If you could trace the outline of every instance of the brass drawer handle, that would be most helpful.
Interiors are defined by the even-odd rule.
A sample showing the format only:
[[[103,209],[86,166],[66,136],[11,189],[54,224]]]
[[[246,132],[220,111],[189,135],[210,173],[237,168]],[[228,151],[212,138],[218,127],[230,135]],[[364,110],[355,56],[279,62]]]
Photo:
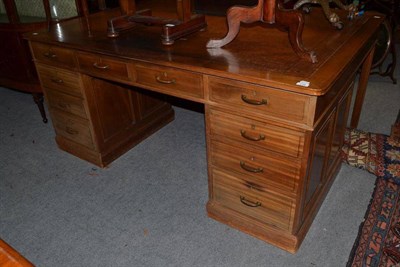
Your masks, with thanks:
[[[108,69],[109,67],[109,65],[101,65],[97,62],[95,62],[94,64],[93,62],[93,67],[94,67],[98,69]]]
[[[75,135],[79,133],[80,132],[72,128],[68,127],[66,127],[66,131],[68,134]]]
[[[56,78],[51,78],[51,81],[58,84],[62,84],[64,81],[62,79]]]
[[[56,54],[55,54],[51,52],[47,52],[42,55],[48,58],[56,58],[57,57]]]
[[[246,131],[245,130],[241,130],[241,136],[251,141],[258,141],[265,140],[265,135],[261,134],[260,133],[258,137],[254,137],[247,135]]]
[[[247,206],[255,208],[256,207],[258,207],[262,205],[261,202],[254,202],[249,200],[242,196],[240,196],[240,199],[241,203],[242,203]]]
[[[242,101],[248,104],[255,105],[267,105],[267,99],[257,100],[252,99],[248,99],[247,96],[242,94],[241,97]]]
[[[157,82],[164,84],[175,84],[176,82],[176,80],[174,79],[166,79],[168,78],[168,74],[165,72],[161,75],[163,76],[157,75],[156,78]]]
[[[259,167],[257,168],[251,167],[246,165],[246,163],[242,161],[240,161],[240,164],[241,168],[245,170],[246,171],[254,173],[261,173],[263,172],[263,168]]]

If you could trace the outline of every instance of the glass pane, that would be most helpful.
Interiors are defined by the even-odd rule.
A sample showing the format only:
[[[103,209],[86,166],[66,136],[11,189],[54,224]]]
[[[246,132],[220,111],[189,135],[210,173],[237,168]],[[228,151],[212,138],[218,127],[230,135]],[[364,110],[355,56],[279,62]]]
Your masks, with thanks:
[[[16,7],[19,17],[21,23],[28,23],[32,22],[45,21],[46,17],[43,2],[42,0],[15,0],[15,3]]]
[[[77,16],[78,15],[76,6],[75,1],[76,0],[51,0],[49,1],[50,5],[50,9],[52,16],[53,19],[56,20],[68,18]]]
[[[4,5],[3,1],[0,1],[0,23],[8,23],[8,19],[6,11]]]

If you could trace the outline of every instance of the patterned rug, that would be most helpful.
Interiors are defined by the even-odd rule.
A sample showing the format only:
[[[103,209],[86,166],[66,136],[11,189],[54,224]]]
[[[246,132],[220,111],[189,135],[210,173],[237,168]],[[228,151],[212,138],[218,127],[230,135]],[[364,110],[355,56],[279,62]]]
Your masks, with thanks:
[[[360,229],[348,261],[347,266],[400,266],[400,141],[387,135],[368,133],[353,129],[349,129],[346,133],[342,154],[343,161],[350,165],[367,171],[376,175],[377,177],[374,191],[363,222],[360,226]]]

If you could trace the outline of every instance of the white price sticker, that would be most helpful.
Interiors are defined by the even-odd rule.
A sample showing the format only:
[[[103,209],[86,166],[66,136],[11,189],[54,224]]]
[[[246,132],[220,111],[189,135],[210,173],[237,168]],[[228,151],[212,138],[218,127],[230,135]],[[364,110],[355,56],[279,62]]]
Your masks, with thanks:
[[[296,85],[302,86],[305,87],[309,87],[310,83],[310,82],[302,80],[302,81],[297,82]]]

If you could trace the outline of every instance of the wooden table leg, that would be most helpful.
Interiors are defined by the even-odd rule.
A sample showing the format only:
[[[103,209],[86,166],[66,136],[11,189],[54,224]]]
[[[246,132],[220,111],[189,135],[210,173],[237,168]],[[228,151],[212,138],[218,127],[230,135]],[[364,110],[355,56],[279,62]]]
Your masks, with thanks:
[[[119,3],[122,15],[133,15],[136,11],[136,7],[135,0],[119,0]]]
[[[257,5],[252,7],[242,6],[234,6],[228,9],[226,17],[228,26],[228,32],[224,38],[220,39],[213,39],[209,40],[206,46],[208,48],[220,48],[231,42],[235,39],[239,32],[241,23],[245,23],[249,24],[258,21],[262,21],[263,15],[264,4],[263,0],[259,0]]]
[[[240,6],[240,5],[229,8],[227,12],[227,16],[228,32],[224,38],[220,39],[210,39],[206,46],[208,48],[220,48],[228,44],[233,41],[239,32],[239,30],[241,23],[251,23],[259,21],[269,24],[274,24],[278,27],[289,32],[289,40],[293,49],[298,56],[313,63],[317,62],[316,54],[312,51],[309,51],[304,48],[302,40],[302,33],[304,25],[304,18],[300,11],[292,10],[285,10],[277,0],[259,0],[257,5],[252,7]]]
[[[191,1],[189,0],[176,0],[176,4],[177,8],[178,19],[184,22],[188,22],[191,19],[192,15],[192,10]]]
[[[350,126],[352,128],[357,128],[363,104],[370,72],[374,53],[375,47],[374,45],[374,47],[369,53],[367,57],[364,61],[362,65],[357,92],[354,104]]]
[[[38,107],[42,117],[43,122],[46,123],[48,122],[48,119],[47,119],[45,110],[44,105],[44,98],[42,93],[32,93],[32,94],[34,101]]]
[[[312,63],[316,63],[318,62],[316,54],[314,51],[309,51],[304,47],[302,39],[302,34],[304,26],[304,19],[303,15],[299,12],[295,10],[285,10],[279,5],[280,8],[277,8],[275,13],[276,17],[276,24],[281,26],[288,31],[290,44],[295,52],[299,57],[308,61]]]
[[[397,118],[395,122],[392,126],[391,130],[391,134],[390,137],[394,140],[398,142],[400,142],[400,109]]]

